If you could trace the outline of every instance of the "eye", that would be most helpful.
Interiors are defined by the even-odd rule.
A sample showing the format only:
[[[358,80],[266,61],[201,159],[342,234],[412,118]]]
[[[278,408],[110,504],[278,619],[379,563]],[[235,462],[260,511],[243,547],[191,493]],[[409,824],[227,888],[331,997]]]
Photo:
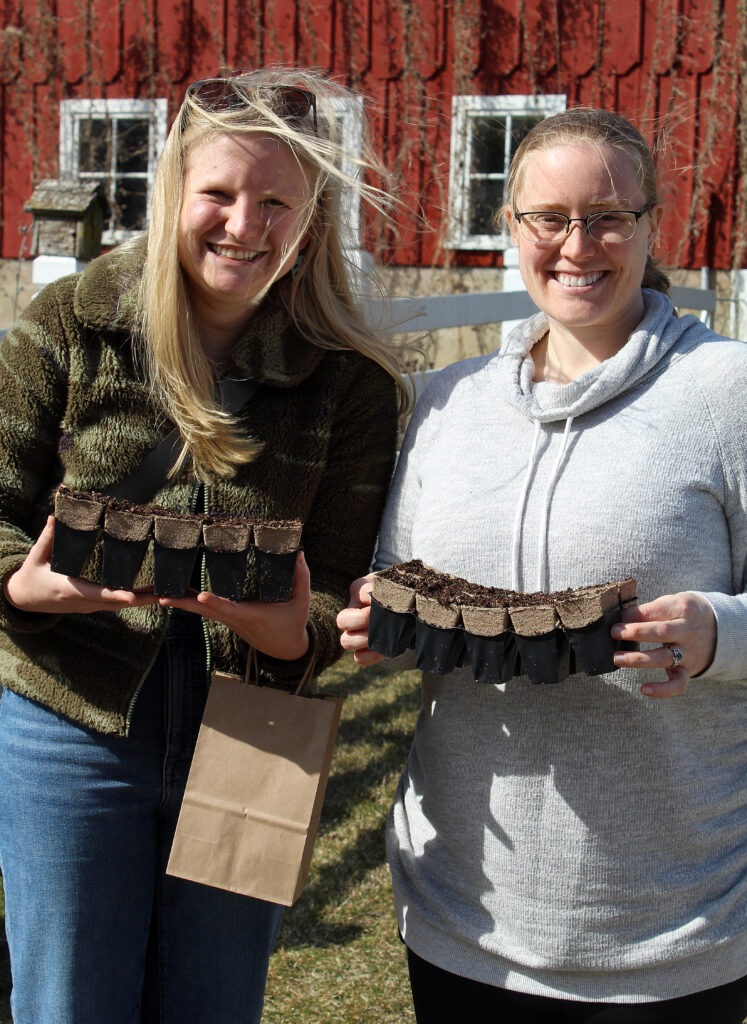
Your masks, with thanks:
[[[565,229],[566,223],[566,218],[562,215],[550,212],[530,214],[529,218],[530,222],[540,228]]]
[[[630,215],[622,212],[614,211],[607,211],[595,215],[590,219],[591,223],[607,228],[615,228],[627,223]]]

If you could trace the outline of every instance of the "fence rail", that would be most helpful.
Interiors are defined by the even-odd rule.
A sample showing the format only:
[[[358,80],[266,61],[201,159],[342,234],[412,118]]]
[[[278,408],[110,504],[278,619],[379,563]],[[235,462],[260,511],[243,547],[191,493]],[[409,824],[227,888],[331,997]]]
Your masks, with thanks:
[[[504,291],[460,294],[437,295],[369,301],[366,305],[367,316],[370,323],[386,333],[412,333],[504,322],[524,319],[536,312],[536,307],[525,291]],[[680,286],[672,286],[669,292],[673,302],[679,308],[697,311],[704,322],[712,326],[717,299],[715,290]],[[9,328],[0,328],[1,338]]]
[[[370,301],[367,305],[368,321],[388,333],[410,333],[521,320],[533,314],[538,309],[525,291],[506,291],[399,298]],[[715,290],[689,287],[673,286],[668,291],[676,307],[699,312],[702,320],[711,327],[717,299]]]

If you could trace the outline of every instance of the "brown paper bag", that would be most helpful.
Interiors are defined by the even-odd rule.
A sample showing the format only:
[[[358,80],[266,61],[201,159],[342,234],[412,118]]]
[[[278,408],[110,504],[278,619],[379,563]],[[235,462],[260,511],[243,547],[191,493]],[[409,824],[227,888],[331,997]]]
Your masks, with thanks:
[[[290,907],[300,895],[308,876],[316,834],[333,753],[343,698],[329,695],[304,696],[246,682],[236,676],[214,672],[166,873]]]

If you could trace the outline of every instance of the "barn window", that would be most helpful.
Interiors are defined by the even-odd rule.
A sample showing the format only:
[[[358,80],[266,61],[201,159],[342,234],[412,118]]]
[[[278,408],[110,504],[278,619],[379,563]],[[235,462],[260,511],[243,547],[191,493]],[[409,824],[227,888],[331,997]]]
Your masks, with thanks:
[[[104,184],[112,212],[103,234],[103,244],[115,244],[146,228],[156,164],[167,135],[167,103],[166,99],[146,100],[125,100],[88,99],[61,101],[60,172],[62,177],[96,180]],[[351,178],[358,178],[362,139],[363,100],[357,97],[333,101],[338,127],[347,147],[342,168]],[[351,189],[343,193],[344,222],[349,232],[349,248],[356,250],[360,243],[360,205],[356,192]]]
[[[511,159],[521,139],[540,120],[565,109],[567,100],[564,95],[534,96],[458,96],[453,98],[451,147],[449,247],[456,249],[483,250],[506,249],[511,243],[507,232],[495,228],[492,223],[493,212],[502,204]]]
[[[104,185],[112,213],[104,227],[103,244],[115,244],[146,228],[156,163],[165,142],[167,127],[167,103],[166,99],[134,100],[85,99],[61,101],[60,153],[60,176],[84,180],[96,180]]]

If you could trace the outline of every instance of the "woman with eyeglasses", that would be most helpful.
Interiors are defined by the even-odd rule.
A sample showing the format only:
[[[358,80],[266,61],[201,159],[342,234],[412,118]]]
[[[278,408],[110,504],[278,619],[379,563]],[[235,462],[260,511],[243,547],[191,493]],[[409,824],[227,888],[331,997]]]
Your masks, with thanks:
[[[351,570],[367,571],[395,452],[398,405],[405,401],[398,357],[363,321],[347,251],[344,192],[386,209],[386,192],[340,169],[350,162],[335,109],[352,94],[316,73],[279,68],[191,84],[158,166],[149,232],[42,291],[0,346],[0,683],[0,850],[13,981],[14,1024],[257,1023],[261,1016],[268,963],[281,918],[281,907],[164,875],[212,668],[244,675],[249,650],[255,651],[261,682],[290,689],[308,671],[320,672],[340,654],[335,618],[347,599]],[[154,597],[152,549],[132,592],[102,587],[98,547],[82,580],[50,570],[55,520],[47,516],[56,486],[110,495],[171,432],[181,446],[176,465],[148,500],[175,513],[246,514],[269,520],[301,520],[303,532],[290,601],[275,603],[257,601],[251,567],[242,601],[211,594],[200,578],[184,598]],[[249,384],[236,407],[223,406],[219,384]],[[380,171],[366,158],[359,171]]]
[[[512,332],[499,352],[443,369],[420,400],[409,426],[382,524],[375,565],[381,568],[415,559],[466,581],[515,591],[550,593],[634,577],[639,600],[611,630],[620,644],[612,671],[596,676],[575,673],[554,685],[534,685],[520,673],[502,684],[476,683],[469,668],[423,677],[423,706],[389,823],[388,846],[400,930],[406,945],[418,1024],[464,1020],[615,1024],[741,1023],[747,1014],[747,745],[744,734],[747,685],[747,446],[744,427],[747,345],[720,337],[692,316],[678,317],[667,295],[667,280],[652,260],[662,210],[651,151],[633,126],[618,115],[579,107],[540,122],[523,140],[512,163],[504,210],[528,291],[540,311]],[[338,616],[345,646],[365,665],[381,657],[368,646],[371,580],[355,582],[350,607]]]

